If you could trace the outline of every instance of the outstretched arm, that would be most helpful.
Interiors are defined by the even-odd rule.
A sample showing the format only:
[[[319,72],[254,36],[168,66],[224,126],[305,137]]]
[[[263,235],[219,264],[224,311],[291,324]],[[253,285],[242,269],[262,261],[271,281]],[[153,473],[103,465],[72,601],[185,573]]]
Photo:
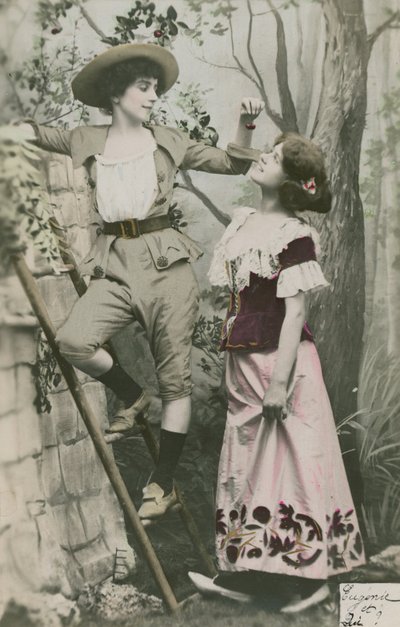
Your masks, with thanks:
[[[32,139],[37,146],[41,149],[71,156],[71,142],[70,144],[71,131],[56,127],[52,127],[38,124],[34,119],[28,118],[27,119],[17,120],[11,123],[16,124],[32,129]]]
[[[246,98],[242,100],[238,125],[234,143],[229,143],[226,150],[204,144],[205,143],[189,139],[183,160],[179,167],[183,170],[191,169],[205,171],[210,173],[227,174],[246,174],[253,161],[257,161],[262,151],[251,149],[250,147],[252,136],[252,130],[246,127],[246,124],[250,124],[258,117],[264,106],[261,100],[254,98]]]
[[[280,334],[277,357],[270,384],[264,396],[263,405],[263,414],[265,418],[272,419],[280,419],[286,417],[287,411],[287,389],[290,375],[292,371],[296,358],[302,330],[305,320],[305,296],[304,292],[299,292],[294,296],[285,298],[285,305],[286,311]]]

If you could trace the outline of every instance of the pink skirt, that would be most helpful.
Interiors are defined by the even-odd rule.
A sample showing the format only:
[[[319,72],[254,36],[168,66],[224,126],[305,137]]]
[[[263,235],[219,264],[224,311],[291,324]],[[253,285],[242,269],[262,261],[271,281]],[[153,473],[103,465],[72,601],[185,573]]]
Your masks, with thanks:
[[[288,417],[284,422],[268,421],[261,416],[263,396],[269,384],[278,351],[242,352],[228,352],[226,370],[228,397],[228,414],[220,460],[216,501],[216,549],[219,569],[223,571],[254,570],[319,579],[345,572],[365,563],[364,549],[352,498],[345,471],[331,407],[323,379],[317,350],[311,341],[302,341],[299,346],[294,372],[288,390]]]

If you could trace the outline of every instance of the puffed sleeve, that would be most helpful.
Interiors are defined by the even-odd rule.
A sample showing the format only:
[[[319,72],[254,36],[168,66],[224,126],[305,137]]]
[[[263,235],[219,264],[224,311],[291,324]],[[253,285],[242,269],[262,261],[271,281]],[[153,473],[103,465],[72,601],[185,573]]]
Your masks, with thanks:
[[[216,147],[210,146],[202,142],[189,139],[183,160],[179,167],[184,170],[198,170],[210,173],[225,174],[246,174],[250,167],[253,161],[257,161],[261,152],[250,148],[245,148],[233,143],[228,144],[226,151]]]
[[[72,131],[56,127],[52,127],[38,124],[33,118],[26,118],[20,121],[24,124],[30,124],[34,131],[35,135],[34,143],[41,149],[71,156],[71,132]]]
[[[317,290],[329,285],[316,258],[316,254],[314,242],[311,237],[302,237],[291,241],[283,251],[278,255],[280,264],[280,268],[277,285],[277,298],[286,298],[296,295],[299,291],[306,292]]]

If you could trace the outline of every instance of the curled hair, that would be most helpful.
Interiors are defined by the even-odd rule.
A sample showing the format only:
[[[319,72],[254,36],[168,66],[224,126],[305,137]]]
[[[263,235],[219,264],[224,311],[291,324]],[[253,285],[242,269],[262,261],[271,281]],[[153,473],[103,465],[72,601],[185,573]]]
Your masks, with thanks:
[[[113,110],[112,103],[112,98],[122,96],[125,92],[127,88],[140,78],[150,78],[157,79],[158,83],[157,92],[158,95],[162,93],[164,89],[164,80],[162,68],[156,63],[144,57],[142,58],[131,59],[114,64],[108,68],[103,72],[99,83],[98,88],[103,106],[101,107],[104,112],[111,115]]]
[[[281,184],[279,191],[280,200],[283,206],[293,211],[303,211],[307,210],[325,214],[330,211],[332,198],[325,168],[323,156],[319,147],[310,140],[296,133],[291,132],[279,135],[275,140],[274,145],[282,143],[282,168],[289,178]],[[314,176],[316,188],[314,195],[304,188],[302,182],[307,181]]]

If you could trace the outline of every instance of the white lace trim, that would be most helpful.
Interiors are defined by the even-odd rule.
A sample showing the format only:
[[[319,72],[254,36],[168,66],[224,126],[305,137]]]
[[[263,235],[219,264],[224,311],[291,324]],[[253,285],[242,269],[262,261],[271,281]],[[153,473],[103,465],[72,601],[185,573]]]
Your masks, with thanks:
[[[277,298],[284,298],[296,295],[300,291],[305,292],[319,289],[330,285],[326,279],[318,262],[314,260],[310,260],[284,269],[280,272],[277,284]]]
[[[278,255],[286,248],[291,241],[303,237],[311,237],[315,245],[316,255],[320,254],[319,237],[317,231],[312,227],[295,217],[289,218],[279,227],[274,229],[269,233],[262,250],[250,247],[239,256],[229,257],[226,250],[226,246],[249,216],[256,211],[254,208],[242,207],[234,211],[232,220],[225,231],[221,239],[216,246],[208,275],[211,285],[228,286],[233,289],[232,279],[230,271],[230,262],[234,260],[237,270],[235,278],[236,289],[240,291],[249,285],[251,272],[261,277],[271,279],[277,276],[280,268]]]

